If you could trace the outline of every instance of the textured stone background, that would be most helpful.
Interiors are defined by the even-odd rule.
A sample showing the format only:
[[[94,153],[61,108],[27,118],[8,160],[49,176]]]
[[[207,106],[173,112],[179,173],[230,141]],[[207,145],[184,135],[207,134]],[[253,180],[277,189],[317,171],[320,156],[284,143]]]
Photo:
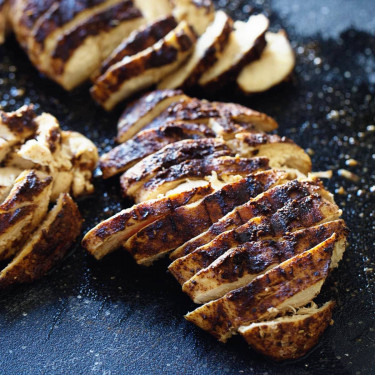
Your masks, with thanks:
[[[183,314],[195,308],[171,276],[166,273],[166,261],[148,269],[137,267],[130,257],[120,252],[109,256],[101,262],[96,262],[78,245],[57,269],[42,280],[30,286],[22,286],[0,294],[0,374],[254,374],[375,374],[375,368],[374,281],[375,259],[374,251],[375,209],[375,130],[375,8],[373,0],[313,0],[235,1],[216,1],[217,7],[226,8],[234,17],[244,19],[252,12],[262,10],[269,15],[273,29],[285,28],[290,35],[297,57],[297,67],[292,80],[265,94],[247,98],[234,94],[222,95],[221,99],[236,100],[274,116],[280,123],[279,133],[288,136],[311,152],[315,170],[333,169],[333,178],[325,183],[333,192],[343,186],[348,194],[335,196],[351,229],[350,244],[343,261],[325,286],[322,301],[332,297],[339,301],[334,315],[335,325],[330,327],[314,351],[300,361],[283,364],[274,364],[250,350],[238,336],[224,346],[183,319]],[[111,147],[119,112],[108,115],[93,104],[85,87],[68,94],[38,74],[11,38],[0,50],[0,106],[10,111],[25,103],[36,103],[39,111],[47,111],[57,116],[64,127],[82,131],[94,140],[103,151]],[[85,230],[129,204],[121,200],[116,180],[104,182],[96,178],[97,194],[79,202],[86,220]],[[347,168],[361,177],[358,183],[348,181],[336,174],[339,168]],[[355,167],[347,166],[346,161],[352,157],[360,163]]]

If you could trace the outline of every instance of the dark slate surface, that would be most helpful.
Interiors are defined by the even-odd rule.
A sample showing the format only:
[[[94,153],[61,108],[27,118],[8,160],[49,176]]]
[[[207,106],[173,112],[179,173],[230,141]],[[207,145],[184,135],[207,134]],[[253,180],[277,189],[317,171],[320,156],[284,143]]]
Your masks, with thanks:
[[[240,338],[235,338],[224,346],[183,319],[183,314],[195,307],[180,290],[178,285],[166,271],[166,261],[150,269],[138,268],[128,255],[118,252],[99,262],[95,261],[78,245],[58,268],[44,279],[29,286],[22,286],[0,294],[0,374],[249,374],[375,374],[374,282],[375,258],[374,252],[375,208],[375,152],[373,146],[375,139],[375,56],[375,8],[372,0],[322,0],[234,1],[217,1],[218,7],[224,7],[238,18],[244,18],[255,9],[263,9],[271,18],[272,28],[286,27],[293,41],[297,56],[297,67],[292,81],[260,96],[245,98],[235,94],[222,97],[227,100],[236,100],[274,116],[280,123],[279,133],[290,137],[314,153],[312,157],[316,170],[333,169],[334,177],[326,183],[333,192],[343,186],[348,194],[335,196],[351,229],[350,244],[343,261],[324,288],[323,300],[333,296],[339,303],[334,315],[335,325],[330,327],[314,351],[299,361],[279,365],[266,360],[249,349]],[[82,131],[97,143],[102,151],[111,145],[119,112],[108,115],[94,105],[87,94],[87,87],[69,94],[42,77],[33,68],[11,38],[0,50],[0,106],[10,111],[25,103],[35,102],[39,111],[47,111],[57,116],[64,127]],[[79,202],[86,221],[85,230],[127,205],[120,197],[116,179],[105,183],[96,178],[97,194]],[[359,182],[348,181],[336,174],[339,168],[349,169],[360,176]],[[355,167],[346,166],[346,159],[355,158],[360,164]]]

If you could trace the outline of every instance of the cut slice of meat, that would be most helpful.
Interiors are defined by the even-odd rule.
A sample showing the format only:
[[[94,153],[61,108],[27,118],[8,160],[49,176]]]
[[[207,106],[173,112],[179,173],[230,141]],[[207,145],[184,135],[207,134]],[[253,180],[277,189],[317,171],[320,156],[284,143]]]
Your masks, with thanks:
[[[135,7],[132,1],[120,1],[80,22],[59,35],[57,39],[54,47],[51,51],[51,58],[48,65],[44,66],[45,72],[67,90],[70,90],[87,80],[100,66],[102,62],[118,45],[127,36],[135,29],[146,22],[139,9]]]
[[[279,238],[268,239],[254,242],[248,242],[235,248],[229,250],[208,266],[197,273],[193,277],[183,284],[183,291],[189,295],[195,303],[205,303],[221,297],[228,292],[237,288],[244,286],[261,274],[290,258],[312,248],[330,237],[336,232],[337,238],[336,246],[341,249],[346,249],[341,243],[345,243],[348,231],[343,220],[335,221],[303,229],[295,232],[289,233]],[[336,252],[341,259],[342,253]]]
[[[1,204],[9,193],[17,177],[21,174],[22,170],[16,168],[10,167],[1,167],[0,170],[0,204]]]
[[[164,37],[177,26],[177,22],[173,16],[168,16],[157,20],[155,22],[146,25],[132,32],[111,54],[102,64],[98,72],[95,73],[94,79],[105,73],[111,66],[119,62],[125,57],[134,55],[150,47]],[[156,2],[148,2],[148,4],[156,4]]]
[[[260,132],[268,132],[276,129],[278,125],[274,119],[264,114],[238,104],[221,102],[209,102],[205,100],[199,100],[195,98],[188,101],[177,103],[169,107],[162,113],[148,124],[146,128],[156,128],[161,126],[168,122],[180,121],[209,124],[214,119],[226,120],[239,123],[249,131],[252,130]]]
[[[0,110],[0,163],[4,160],[12,150],[14,146],[23,143],[25,139],[35,134],[37,127],[35,120],[36,114],[32,105],[28,106],[25,105],[13,112],[7,113]]]
[[[169,144],[186,139],[215,138],[215,134],[207,126],[191,123],[176,122],[167,124],[161,128],[144,130],[133,138],[119,145],[107,153],[102,155],[100,159],[100,167],[103,173],[103,178],[108,178],[125,171],[143,158],[158,151]]]
[[[200,77],[199,82],[200,86],[222,86],[231,81],[236,79],[238,74],[245,65],[259,58],[266,44],[265,37],[265,33],[269,26],[269,21],[264,15],[260,14],[261,15],[251,16],[247,22],[236,21],[234,24],[234,29],[230,34],[228,43],[221,56],[215,64]]]
[[[106,71],[106,73],[98,78],[90,91],[94,99],[107,110],[110,110],[121,101],[157,83],[167,74],[179,67],[188,57],[192,53],[196,40],[196,35],[189,25],[183,20],[179,25],[154,45],[135,55],[126,57]]]
[[[39,224],[44,217],[47,211],[52,187],[52,178],[40,172],[27,170],[18,176],[8,196],[0,206],[0,260],[7,259],[16,253],[21,245],[26,241],[28,236]]]
[[[196,84],[203,73],[217,61],[228,41],[228,39],[233,27],[233,21],[224,11],[217,11],[213,22],[198,40],[193,53],[189,60],[181,67],[166,77],[158,84],[158,88],[163,89],[167,89],[184,88],[192,86]]]
[[[233,291],[221,298],[204,305],[186,315],[186,319],[207,331],[220,341],[225,342],[242,326],[261,320],[271,319],[277,313],[286,311],[292,308],[296,308],[306,305],[320,292],[321,288],[329,273],[332,254],[336,240],[335,234],[319,245],[282,263],[254,280],[249,284]]]
[[[243,245],[244,243],[262,240],[281,236],[289,232],[315,225],[339,219],[341,213],[337,206],[317,196],[310,196],[300,199],[294,200],[272,214],[254,217],[241,226],[235,228],[222,233],[217,236],[210,242],[198,248],[193,252],[182,258],[178,259],[170,265],[169,269],[180,283],[184,283],[201,270],[207,267],[230,249]]]
[[[148,156],[126,171],[121,177],[120,183],[124,194],[130,197],[136,197],[139,188],[148,181],[160,171],[164,169],[190,159],[202,159],[210,157],[229,156],[232,154],[228,147],[221,140],[210,138],[209,139],[187,140],[176,142],[166,146],[157,152]]]
[[[236,207],[232,212],[230,212],[211,227],[207,231],[185,243],[185,244],[175,250],[171,255],[171,259],[176,259],[190,253],[199,247],[208,243],[218,235],[226,231],[233,229],[245,223],[254,217],[268,215],[275,213],[279,209],[296,199],[302,198],[315,193],[322,195],[326,199],[332,202],[334,201],[328,192],[324,190],[322,183],[316,179],[310,180],[304,180],[300,181],[296,180],[290,181],[282,185],[276,186],[265,193],[248,202]]]
[[[297,170],[306,176],[310,172],[312,167],[311,160],[307,153],[300,147],[291,140],[285,137],[280,137],[277,135],[273,135],[258,133],[237,133],[234,139],[227,141],[227,144],[235,151],[244,157],[251,157],[256,156],[269,158],[270,166],[274,168],[289,168]]]
[[[213,191],[211,187],[208,183],[207,185],[193,188],[188,191],[180,192],[161,198],[151,201],[144,202],[122,211],[99,224],[88,232],[83,239],[82,244],[96,259],[100,259],[109,253],[121,246],[121,244],[138,231],[154,221],[174,211],[176,208],[199,200]]]
[[[132,138],[155,118],[159,116],[166,108],[175,103],[182,101],[190,101],[189,97],[183,94],[182,90],[156,90],[146,94],[139,99],[135,101],[132,105],[128,106],[119,119],[118,126],[117,142],[122,143]]]
[[[295,65],[295,56],[286,34],[283,30],[276,33],[267,32],[265,36],[267,44],[259,60],[253,62],[243,68],[237,79],[237,83],[241,90],[246,93],[253,93],[265,91],[285,80],[292,72]]]
[[[198,202],[178,208],[172,213],[150,224],[146,227],[139,231],[123,245],[134,257],[138,264],[149,265],[155,260],[169,252],[189,239],[197,235],[208,228],[215,222],[232,210],[236,206],[245,202],[270,188],[274,185],[281,182],[286,176],[284,172],[266,171],[251,175],[232,184],[228,184],[219,190],[207,196]]]
[[[238,331],[252,348],[275,361],[280,361],[288,359],[296,359],[302,357],[316,345],[319,339],[330,323],[332,318],[332,312],[335,305],[334,300],[324,304],[321,308],[313,307],[299,308],[295,314],[281,317],[271,321],[265,321],[257,323],[253,323],[247,326],[241,326]]]
[[[173,3],[169,0],[146,1],[144,0],[134,0],[135,4],[142,12],[148,23],[152,22],[160,17],[164,17],[171,14],[173,9]]]
[[[135,197],[136,201],[144,201],[148,199],[153,199],[161,194],[165,194],[170,190],[187,181],[192,181],[210,178],[213,175],[224,183],[239,179],[257,171],[269,169],[268,158],[244,158],[223,156],[218,158],[196,159],[188,160],[176,165],[165,168],[159,172],[139,188]]]
[[[80,214],[77,206],[68,194],[64,194],[59,197],[55,206],[48,214],[45,219],[16,257],[0,272],[0,288],[4,288],[14,284],[30,282],[38,279],[43,276],[56,264],[62,259],[80,233],[83,220]]]
[[[213,20],[215,15],[215,11],[214,6],[211,0],[171,0],[173,7],[173,15],[179,20],[186,20],[189,24],[193,26],[198,35],[203,34],[208,26]]]

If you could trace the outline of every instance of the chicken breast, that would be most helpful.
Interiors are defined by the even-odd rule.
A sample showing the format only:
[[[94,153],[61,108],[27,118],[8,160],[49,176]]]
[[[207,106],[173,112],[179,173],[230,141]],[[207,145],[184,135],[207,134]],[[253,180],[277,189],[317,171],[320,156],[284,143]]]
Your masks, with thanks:
[[[100,167],[103,173],[103,178],[108,178],[125,171],[143,158],[158,151],[169,144],[186,139],[214,138],[215,134],[207,126],[198,124],[178,122],[166,124],[166,125],[156,129],[150,129],[142,131],[133,138],[119,145],[107,153],[102,155],[100,159]]]
[[[164,17],[171,14],[173,9],[173,4],[171,0],[143,1],[145,0],[135,0],[135,4],[142,12],[148,23],[150,23],[160,18],[160,17]]]
[[[196,84],[203,73],[215,63],[221,55],[223,50],[227,44],[229,36],[233,27],[233,21],[224,11],[218,11],[215,15],[215,19],[197,41],[193,54],[184,65],[163,79],[158,85],[158,89],[167,89],[184,88],[192,86]]]
[[[190,253],[199,247],[213,240],[217,235],[229,230],[233,229],[245,223],[249,220],[257,216],[261,216],[275,213],[279,209],[296,199],[302,198],[317,193],[324,196],[328,200],[333,202],[333,199],[328,192],[324,190],[322,183],[316,179],[298,181],[298,180],[290,181],[282,185],[276,186],[268,191],[241,205],[239,205],[216,223],[205,232],[187,242],[171,254],[171,259],[176,259]]]
[[[80,233],[83,220],[80,214],[77,206],[68,194],[62,194],[58,199],[56,204],[43,221],[27,243],[23,247],[18,254],[0,273],[0,288],[4,288],[14,284],[30,282],[35,280],[43,276],[55,265],[62,259]]]
[[[159,172],[164,169],[190,159],[203,159],[209,157],[231,156],[231,152],[227,146],[222,141],[215,139],[201,139],[197,140],[185,140],[173,143],[166,146],[157,152],[148,156],[126,171],[121,177],[120,182],[124,195],[131,197],[136,197],[139,188],[143,185]]]
[[[41,172],[26,170],[18,176],[8,196],[0,206],[0,260],[8,259],[18,251],[20,246],[24,243],[32,232],[39,224],[44,217],[47,211],[52,187],[52,179]]]
[[[0,162],[3,162],[4,160],[16,145],[23,143],[25,139],[31,136],[36,132],[37,126],[36,121],[35,123],[36,114],[32,105],[28,106],[24,106],[13,112],[8,113],[6,112],[0,111]]]
[[[22,170],[16,168],[10,167],[1,167],[0,170],[0,204],[1,204],[9,193],[16,179],[20,174]]]
[[[241,90],[246,93],[253,93],[265,91],[287,79],[294,69],[295,63],[295,56],[286,34],[283,30],[276,33],[266,32],[265,37],[267,44],[259,60],[253,62],[244,67],[237,78],[237,83]]]
[[[182,258],[178,259],[170,265],[169,270],[182,284],[188,280],[201,270],[207,267],[217,259],[231,249],[242,245],[248,242],[257,241],[263,239],[279,237],[289,232],[319,224],[339,219],[341,213],[337,206],[317,196],[307,196],[307,197],[294,200],[284,206],[275,212],[249,219],[245,224],[217,235],[212,241],[196,249],[196,250]]]
[[[111,110],[116,104],[140,91],[148,88],[159,81],[167,74],[179,67],[187,58],[192,53],[196,39],[196,35],[189,25],[183,20],[179,25],[158,42],[152,46],[135,55],[127,57],[107,70],[105,74],[99,77],[90,91],[94,99],[107,110]]]
[[[253,242],[248,242],[235,248],[230,249],[207,267],[201,270],[190,279],[183,284],[183,291],[189,295],[195,303],[205,303],[221,297],[228,292],[237,288],[244,286],[261,274],[290,258],[312,248],[330,237],[336,232],[337,238],[336,246],[343,249],[345,248],[345,243],[348,231],[343,220],[338,220],[327,223],[307,228],[286,234],[279,238],[269,239]],[[342,254],[339,254],[341,259]]]
[[[162,170],[144,184],[139,188],[135,197],[136,201],[144,201],[148,199],[153,199],[161,194],[165,194],[185,182],[205,179],[209,179],[213,174],[223,184],[237,180],[254,172],[269,169],[269,163],[267,158],[244,158],[224,156],[224,157],[201,159],[195,159],[187,160],[179,164],[171,166]]]
[[[150,47],[164,37],[177,26],[177,22],[174,17],[170,15],[156,20],[156,21],[140,27],[139,29],[135,30],[124,40],[121,43],[102,64],[98,72],[95,73],[94,79],[105,73],[111,66],[119,62],[125,57],[134,55]],[[147,6],[160,3],[159,1],[157,2],[148,2]],[[144,3],[140,1],[136,3]]]
[[[286,311],[291,308],[296,308],[306,305],[318,294],[329,273],[332,255],[336,241],[336,234],[310,250],[291,258],[257,278],[247,285],[231,292],[219,299],[204,305],[186,315],[186,319],[210,333],[220,341],[225,342],[242,326],[261,320],[272,319],[275,310],[279,312]]]
[[[234,24],[234,29],[230,34],[228,43],[218,61],[200,77],[199,82],[200,86],[222,86],[236,78],[241,69],[250,62],[258,59],[266,45],[265,34],[269,26],[269,21],[265,16],[261,15],[251,16],[247,22],[236,21]]]
[[[333,309],[335,305],[334,301],[329,301],[320,308],[314,307],[305,307],[298,309],[295,314],[277,318],[275,320],[253,323],[247,326],[241,326],[238,331],[252,348],[275,361],[280,361],[288,359],[296,359],[302,357],[315,346],[323,333],[331,322]]]
[[[117,127],[118,127],[117,142],[122,143],[130,139],[134,136],[146,126],[154,119],[160,115],[165,109],[175,103],[187,101],[191,100],[179,90],[157,90],[146,94],[129,106],[126,109],[120,117]],[[162,124],[163,127],[166,124]]]
[[[197,235],[211,226],[215,222],[232,210],[236,206],[265,191],[285,178],[285,173],[272,171],[266,171],[251,175],[235,183],[226,185],[221,189],[207,196],[198,202],[178,208],[172,213],[150,224],[146,227],[139,231],[123,245],[133,256],[138,264],[148,265],[158,258],[167,253],[191,238]]]
[[[186,20],[189,24],[193,26],[195,31],[198,35],[202,35],[206,30],[208,26],[213,20],[215,15],[215,11],[214,6],[211,0],[170,0],[173,5],[173,14],[177,20]]]
[[[194,187],[188,191],[172,194],[155,200],[144,202],[122,211],[97,225],[86,234],[82,241],[82,246],[86,248],[95,258],[100,259],[109,253],[121,246],[121,244],[137,232],[154,221],[172,212],[179,207],[199,200],[213,191],[211,187],[208,183],[206,186],[198,187]]]

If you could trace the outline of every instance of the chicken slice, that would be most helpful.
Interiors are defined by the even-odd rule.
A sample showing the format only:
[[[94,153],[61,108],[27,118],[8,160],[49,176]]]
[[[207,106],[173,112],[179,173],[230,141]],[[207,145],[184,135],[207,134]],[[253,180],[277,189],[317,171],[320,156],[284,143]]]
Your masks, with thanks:
[[[264,321],[244,326],[239,327],[238,331],[252,348],[275,361],[280,361],[290,359],[296,359],[302,357],[315,346],[323,333],[331,322],[333,309],[335,305],[334,301],[329,301],[320,308],[314,307],[303,307],[297,310],[295,314],[285,316],[269,321]]]
[[[227,43],[228,39],[233,27],[233,21],[224,11],[219,11],[215,13],[215,18],[212,23],[197,41],[193,54],[184,65],[163,79],[158,85],[158,89],[167,89],[184,88],[192,86],[196,84],[203,73],[215,63],[221,55],[223,50]]]
[[[219,299],[206,304],[187,314],[185,318],[199,327],[207,331],[222,342],[226,342],[242,326],[261,320],[272,319],[276,311],[281,313],[291,308],[296,308],[306,305],[320,292],[321,288],[329,273],[332,255],[337,241],[336,235],[334,233],[330,238],[310,250],[289,259],[255,279],[247,285],[231,292]]]
[[[43,173],[32,170],[26,170],[18,176],[8,196],[0,206],[0,260],[7,259],[16,253],[21,245],[38,225],[45,215],[47,211],[52,187],[52,178],[43,174]]]
[[[57,200],[56,204],[51,210],[27,243],[23,247],[18,254],[0,273],[0,288],[4,288],[14,284],[30,282],[40,278],[45,275],[48,271],[62,259],[80,233],[83,220],[80,214],[77,206],[68,194],[62,194]]]
[[[238,182],[228,184],[197,202],[177,208],[174,212],[150,224],[139,231],[126,242],[124,246],[133,256],[138,264],[149,265],[155,260],[169,252],[189,239],[197,235],[208,228],[215,222],[239,205],[254,197],[270,188],[274,185],[283,181],[286,176],[284,172],[270,171],[266,171],[250,175]]]
[[[241,90],[246,93],[253,93],[265,91],[287,79],[293,70],[295,65],[295,56],[286,34],[283,30],[276,33],[267,32],[265,36],[267,44],[259,60],[255,61],[244,67],[237,78],[237,83]]]
[[[32,105],[28,106],[24,105],[16,111],[8,113],[0,111],[0,163],[8,156],[8,154],[12,151],[13,147],[24,142],[26,138],[30,137],[35,133],[37,126],[35,122],[36,114]]]
[[[159,116],[166,108],[175,103],[182,101],[187,101],[191,99],[183,94],[182,90],[156,90],[142,96],[141,98],[135,101],[132,105],[128,106],[121,116],[117,125],[118,129],[117,140],[120,143],[124,142],[132,138],[155,118]]]
[[[278,125],[274,119],[264,114],[238,104],[221,102],[209,102],[205,100],[199,100],[195,98],[188,101],[173,104],[169,107],[157,117],[156,117],[144,128],[157,128],[168,122],[180,121],[209,124],[215,119],[232,121],[240,124],[249,131],[252,130],[260,132],[268,132],[276,129]]]
[[[160,171],[164,169],[190,159],[202,159],[210,157],[228,156],[232,153],[223,141],[216,139],[204,139],[192,140],[188,139],[170,144],[166,146],[157,152],[148,156],[126,171],[121,177],[120,183],[124,194],[130,197],[136,197],[139,188],[148,181]]]
[[[173,16],[168,16],[158,19],[154,22],[141,27],[138,29],[133,31],[110,55],[102,64],[100,68],[93,77],[94,79],[105,73],[111,66],[119,62],[127,56],[131,56],[136,54],[151,46],[164,37],[177,26],[177,22]],[[157,2],[147,3],[149,4],[157,4]]]
[[[200,77],[199,82],[200,86],[223,86],[229,81],[235,79],[243,67],[252,61],[257,60],[260,56],[266,44],[265,37],[265,33],[269,26],[269,21],[264,15],[260,14],[261,15],[251,16],[247,22],[236,21],[234,24],[234,29],[230,34],[228,43],[218,61]]]
[[[102,155],[100,159],[100,167],[103,173],[103,178],[108,178],[125,171],[145,157],[158,151],[169,144],[186,139],[215,138],[215,134],[207,126],[199,124],[176,122],[167,124],[161,128],[144,130],[133,138],[119,145],[107,153]]]
[[[22,170],[20,169],[15,168],[11,167],[1,167],[0,170],[0,202],[1,204],[8,195],[17,177],[21,174]]]
[[[192,252],[199,247],[208,243],[218,235],[224,232],[235,228],[246,223],[249,220],[257,216],[271,215],[284,206],[296,199],[302,198],[315,193],[322,195],[326,199],[332,202],[334,201],[328,192],[324,190],[322,183],[315,178],[310,180],[293,180],[277,186],[249,201],[244,203],[243,205],[239,205],[216,223],[205,232],[187,242],[172,253],[170,259],[176,259],[186,255]],[[291,179],[289,175],[287,179]]]
[[[205,303],[221,297],[228,292],[247,284],[261,274],[290,258],[316,246],[336,233],[337,237],[337,245],[341,248],[345,248],[341,243],[345,243],[348,231],[343,220],[338,220],[327,223],[307,228],[283,235],[282,237],[244,243],[244,244],[229,250],[217,259],[207,267],[201,270],[190,279],[183,284],[183,291],[189,295],[195,303]]]
[[[198,35],[202,35],[205,31],[208,26],[213,20],[215,15],[215,11],[214,6],[211,0],[171,0],[173,7],[173,15],[179,20],[185,20],[194,27],[194,29]]]
[[[87,80],[100,66],[101,64],[119,44],[123,39],[129,35],[132,31],[147,22],[139,9],[135,7],[132,1],[120,1],[110,6],[82,21],[61,33],[56,40],[55,46],[51,51],[51,59],[48,65],[43,66],[47,74],[67,90],[70,90]]]
[[[93,98],[107,110],[110,110],[121,101],[133,95],[138,92],[148,88],[159,81],[167,74],[171,72],[180,66],[192,52],[196,39],[196,35],[189,25],[183,20],[179,25],[151,47],[147,48],[141,52],[135,55],[127,57],[111,67],[106,73],[98,78],[90,90]]]
[[[135,4],[142,12],[148,23],[152,22],[160,17],[164,17],[171,14],[173,9],[173,3],[169,0],[146,1],[142,0],[134,0]]]
[[[337,206],[319,197],[310,196],[300,199],[294,200],[278,210],[275,213],[262,216],[256,216],[240,226],[222,233],[217,236],[210,242],[198,248],[193,252],[175,261],[170,265],[169,270],[176,278],[180,283],[184,283],[201,270],[207,267],[217,259],[231,249],[243,245],[244,243],[277,237],[279,237],[289,232],[315,225],[339,219],[341,213]]]
[[[120,247],[122,243],[138,231],[154,221],[172,212],[179,207],[196,201],[211,193],[213,188],[207,183],[205,186],[193,187],[188,191],[172,193],[168,196],[145,202],[133,206],[133,207],[123,210],[117,214],[100,223],[86,234],[82,241],[82,246],[86,248],[96,259],[100,259],[109,253]]]
[[[251,157],[255,156],[268,158],[270,162],[270,166],[274,168],[288,168],[295,169],[306,175],[310,172],[312,167],[311,160],[307,153],[300,147],[291,140],[285,137],[280,137],[274,134],[250,133],[245,132],[236,134],[235,133],[235,138],[226,142],[231,147],[233,151],[244,157]]]
[[[159,172],[142,186],[138,188],[135,198],[136,201],[143,201],[155,198],[161,194],[163,194],[185,182],[206,179],[210,179],[213,175],[224,184],[228,182],[235,181],[257,171],[269,169],[268,158],[244,158],[224,156],[224,157],[213,158],[209,157],[205,159],[191,159],[164,169]]]

